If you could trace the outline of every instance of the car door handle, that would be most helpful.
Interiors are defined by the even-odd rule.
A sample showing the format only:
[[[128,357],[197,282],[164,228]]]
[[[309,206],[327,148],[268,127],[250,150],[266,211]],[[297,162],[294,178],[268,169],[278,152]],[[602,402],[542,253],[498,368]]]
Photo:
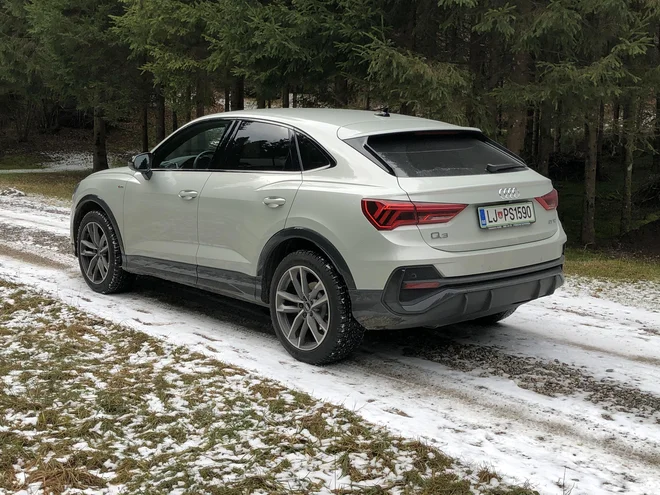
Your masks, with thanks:
[[[263,203],[267,206],[271,208],[276,208],[285,204],[286,203],[286,199],[279,197],[268,197],[264,198]]]
[[[181,199],[186,200],[191,200],[197,197],[198,196],[198,192],[193,190],[181,190],[178,195]]]

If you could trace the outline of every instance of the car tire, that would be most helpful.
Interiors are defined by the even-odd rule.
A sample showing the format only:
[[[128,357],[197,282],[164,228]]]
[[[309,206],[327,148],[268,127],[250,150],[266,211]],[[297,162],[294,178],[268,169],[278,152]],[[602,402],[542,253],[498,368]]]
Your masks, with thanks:
[[[514,308],[503,312],[497,313],[480,318],[474,320],[474,322],[482,325],[492,325],[497,323],[509,317],[515,312],[517,308]]]
[[[349,292],[342,278],[330,262],[323,256],[315,252],[305,250],[292,253],[285,257],[275,270],[270,288],[270,309],[272,321],[277,337],[288,352],[296,359],[309,364],[320,365],[332,363],[345,358],[359,346],[363,338],[365,329],[355,321],[352,315]]]
[[[123,270],[122,265],[122,255],[118,237],[108,217],[100,211],[90,211],[83,218],[79,226],[76,239],[79,264],[84,280],[91,289],[98,293],[107,294],[123,292],[129,289],[134,279],[133,275]]]

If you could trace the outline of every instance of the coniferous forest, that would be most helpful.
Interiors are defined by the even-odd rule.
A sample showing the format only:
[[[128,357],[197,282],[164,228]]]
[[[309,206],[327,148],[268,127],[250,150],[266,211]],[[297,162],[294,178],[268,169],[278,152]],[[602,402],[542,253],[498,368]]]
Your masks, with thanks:
[[[571,241],[586,246],[597,244],[598,228],[616,237],[660,219],[660,1],[654,0],[85,0],[0,0],[0,131],[3,142],[39,142],[39,136],[85,121],[93,134],[95,170],[107,168],[106,135],[122,122],[134,123],[145,151],[185,122],[211,111],[286,106],[376,109],[386,106],[392,111],[478,127],[520,155],[539,172],[554,179],[563,198],[562,221],[573,227]]]

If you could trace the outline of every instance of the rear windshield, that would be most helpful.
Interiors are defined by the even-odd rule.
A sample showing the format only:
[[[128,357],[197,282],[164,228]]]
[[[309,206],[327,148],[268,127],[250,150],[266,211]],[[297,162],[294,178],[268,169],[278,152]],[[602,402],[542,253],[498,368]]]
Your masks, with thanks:
[[[487,165],[513,165],[520,167],[525,165],[509,154],[486,141],[484,137],[476,133],[464,134],[453,134],[430,132],[412,132],[370,136],[366,143],[372,152],[389,166],[398,177],[433,177],[488,174]]]

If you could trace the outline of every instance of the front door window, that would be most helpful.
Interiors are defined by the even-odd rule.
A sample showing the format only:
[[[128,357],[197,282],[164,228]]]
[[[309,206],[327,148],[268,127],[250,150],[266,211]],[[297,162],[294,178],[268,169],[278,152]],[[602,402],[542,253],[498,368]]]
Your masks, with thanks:
[[[184,129],[158,148],[155,154],[153,169],[207,170],[212,168],[217,159],[216,152],[228,127],[230,122],[226,121],[215,121],[203,122]]]

